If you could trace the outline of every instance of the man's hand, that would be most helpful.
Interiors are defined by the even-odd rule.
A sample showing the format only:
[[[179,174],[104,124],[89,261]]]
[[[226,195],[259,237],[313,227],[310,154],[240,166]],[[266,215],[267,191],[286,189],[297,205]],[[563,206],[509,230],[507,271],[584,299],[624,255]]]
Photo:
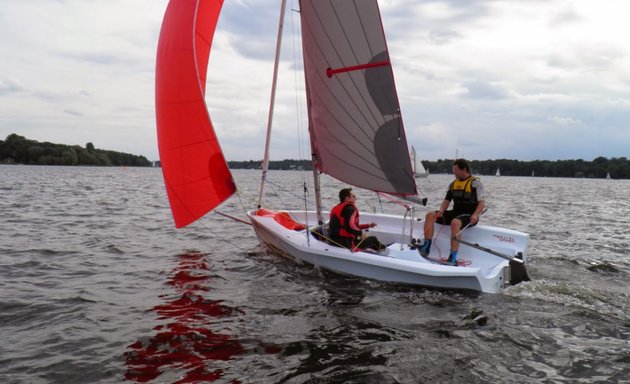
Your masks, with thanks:
[[[471,215],[470,219],[470,223],[473,225],[477,224],[479,219],[479,216],[476,214],[472,214],[474,215]]]

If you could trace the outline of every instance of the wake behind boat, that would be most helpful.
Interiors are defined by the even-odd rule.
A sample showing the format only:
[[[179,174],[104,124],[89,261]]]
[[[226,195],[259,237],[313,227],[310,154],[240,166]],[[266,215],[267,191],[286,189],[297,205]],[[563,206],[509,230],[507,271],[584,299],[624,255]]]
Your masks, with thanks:
[[[436,228],[432,253],[425,258],[416,249],[421,230],[413,218],[380,214],[364,214],[362,218],[378,225],[371,233],[390,246],[382,253],[356,252],[329,244],[324,233],[317,235],[313,229],[321,228],[327,213],[322,211],[319,181],[319,173],[325,173],[345,183],[408,200],[418,199],[417,191],[385,37],[376,0],[365,0],[349,8],[345,0],[301,0],[300,5],[303,49],[316,208],[313,212],[298,211],[282,212],[261,208],[269,159],[269,147],[284,13],[287,2],[282,2],[259,202],[259,208],[247,213],[261,243],[278,252],[329,270],[377,280],[433,287],[469,289],[485,292],[498,292],[507,285],[522,280],[527,252],[528,235],[506,229],[478,226],[464,231],[459,257],[464,263],[458,266],[442,265],[449,248],[450,232],[448,227]],[[160,156],[165,183],[176,227],[186,226],[203,216],[232,195],[236,188],[213,129],[205,104],[205,78],[212,39],[222,2],[209,0],[170,0],[160,34],[156,67],[156,111]]]

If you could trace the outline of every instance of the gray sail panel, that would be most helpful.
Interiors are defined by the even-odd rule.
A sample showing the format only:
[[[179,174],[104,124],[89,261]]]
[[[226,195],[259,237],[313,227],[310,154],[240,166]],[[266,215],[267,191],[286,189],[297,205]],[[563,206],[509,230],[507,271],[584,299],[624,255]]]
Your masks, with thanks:
[[[301,13],[305,72],[309,110],[309,127],[313,148],[320,170],[340,180],[356,186],[372,190],[405,195],[416,194],[416,189],[393,76],[378,7],[376,0],[302,0],[300,8]]]

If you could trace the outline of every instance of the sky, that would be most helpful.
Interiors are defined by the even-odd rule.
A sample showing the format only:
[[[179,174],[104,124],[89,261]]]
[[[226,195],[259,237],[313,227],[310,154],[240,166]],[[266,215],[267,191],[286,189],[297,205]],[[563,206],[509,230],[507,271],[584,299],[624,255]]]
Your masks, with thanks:
[[[507,158],[522,160],[593,159],[597,157],[630,157],[630,44],[626,41],[630,33],[630,1],[561,0],[436,0],[379,0],[408,141],[425,161],[461,156],[478,160]],[[168,0],[5,0],[0,10],[0,140],[14,132],[33,140],[85,146],[89,141],[98,148],[143,155],[150,160],[158,160],[154,105],[154,74],[157,39]],[[227,160],[260,160],[263,156],[280,0],[225,0],[211,52],[206,90],[206,103]],[[288,1],[271,147],[271,159],[307,159],[309,155],[299,32],[297,0]]]

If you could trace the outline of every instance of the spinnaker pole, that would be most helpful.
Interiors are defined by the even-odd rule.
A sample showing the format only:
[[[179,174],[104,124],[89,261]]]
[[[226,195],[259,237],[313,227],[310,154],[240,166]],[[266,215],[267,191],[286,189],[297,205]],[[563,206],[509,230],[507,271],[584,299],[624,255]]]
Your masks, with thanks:
[[[281,50],[281,43],[283,31],[286,4],[286,0],[281,0],[281,8],[277,39],[273,76],[271,92],[269,112],[266,136],[264,155],[262,165],[262,173],[259,197],[258,208],[262,207],[262,199],[265,181],[268,169],[269,159],[269,154],[271,134],[275,101],[277,82],[279,62],[279,58]]]

